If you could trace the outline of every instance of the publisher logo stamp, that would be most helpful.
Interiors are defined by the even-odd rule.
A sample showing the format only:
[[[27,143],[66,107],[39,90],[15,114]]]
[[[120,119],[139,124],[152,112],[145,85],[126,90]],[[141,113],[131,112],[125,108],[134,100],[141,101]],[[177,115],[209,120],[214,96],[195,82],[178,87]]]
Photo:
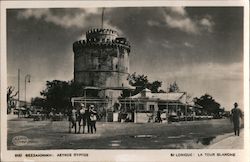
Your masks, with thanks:
[[[23,146],[27,144],[29,140],[26,136],[16,136],[12,139],[12,143],[17,146]]]

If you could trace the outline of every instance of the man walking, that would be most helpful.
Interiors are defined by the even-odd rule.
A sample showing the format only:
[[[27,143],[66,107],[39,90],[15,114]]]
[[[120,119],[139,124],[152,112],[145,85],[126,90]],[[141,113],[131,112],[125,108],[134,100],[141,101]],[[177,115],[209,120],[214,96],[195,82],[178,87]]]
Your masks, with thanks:
[[[91,125],[90,114],[91,116],[90,107],[87,107],[85,113],[85,117],[87,125],[87,129],[88,133],[90,133]]]
[[[234,107],[231,111],[232,123],[233,121],[235,136],[237,135],[238,137],[240,133],[240,118],[244,117],[243,116],[242,111],[238,108],[238,104],[236,103],[234,103]]]

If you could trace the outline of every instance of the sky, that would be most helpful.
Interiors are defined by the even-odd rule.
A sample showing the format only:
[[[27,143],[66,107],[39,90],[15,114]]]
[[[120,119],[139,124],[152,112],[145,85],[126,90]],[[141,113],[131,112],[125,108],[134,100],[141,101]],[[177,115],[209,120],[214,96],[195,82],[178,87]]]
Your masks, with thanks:
[[[161,89],[166,90],[170,83],[177,82],[181,91],[185,91],[192,97],[199,97],[207,93],[213,96],[215,100],[228,110],[232,108],[234,102],[238,102],[241,108],[243,108],[243,8],[239,7],[124,7],[122,8],[116,7],[114,8],[105,8],[104,21],[104,28],[110,28],[118,31],[120,36],[126,37],[131,42],[130,65],[130,73],[145,74],[152,81],[157,80],[162,81],[162,85]],[[31,74],[31,82],[27,84],[27,99],[33,97],[40,96],[40,91],[44,90],[47,79],[51,81],[55,79],[68,81],[73,79],[73,54],[72,45],[75,41],[85,39],[85,34],[90,28],[101,28],[101,15],[102,9],[98,8],[48,8],[28,9],[7,9],[7,77],[9,86],[14,86],[17,91],[18,69],[21,69],[21,88],[20,97],[24,100],[24,79],[27,74]]]

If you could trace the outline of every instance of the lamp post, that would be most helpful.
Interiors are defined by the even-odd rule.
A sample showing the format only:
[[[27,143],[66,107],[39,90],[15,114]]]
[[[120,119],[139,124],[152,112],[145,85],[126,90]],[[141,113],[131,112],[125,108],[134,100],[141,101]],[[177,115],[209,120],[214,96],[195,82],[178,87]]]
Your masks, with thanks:
[[[19,106],[20,98],[20,69],[18,69],[18,104]]]
[[[188,110],[187,112],[188,107],[187,96],[187,92],[185,92],[185,120],[187,123],[187,116]]]
[[[27,103],[26,100],[26,84],[27,82],[30,83],[30,79],[31,77],[28,73],[25,77],[25,108]]]

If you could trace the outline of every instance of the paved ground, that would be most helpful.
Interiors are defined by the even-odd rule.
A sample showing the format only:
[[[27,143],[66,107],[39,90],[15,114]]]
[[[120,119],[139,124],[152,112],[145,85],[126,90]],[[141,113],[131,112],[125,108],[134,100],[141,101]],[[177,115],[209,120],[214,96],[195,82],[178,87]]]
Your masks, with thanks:
[[[234,133],[229,133],[225,135],[222,135],[227,137],[215,143],[205,148],[210,149],[242,149],[244,146],[244,129],[241,129],[241,131],[240,136],[235,136]],[[218,136],[217,138],[219,138]]]
[[[45,121],[37,121],[35,122],[30,119],[19,119],[17,120],[12,120],[8,121],[8,149],[13,150],[23,150],[21,149],[30,150],[55,149],[178,149],[207,148],[207,146],[229,137],[228,133],[232,133],[232,126],[228,119],[222,119],[202,121],[182,122],[169,124],[165,123],[149,123],[145,124],[125,123],[103,123],[97,122],[97,134],[80,134],[68,133],[68,122],[66,121],[55,122]],[[29,141],[25,146],[17,146],[13,144],[12,139],[17,136],[24,136],[28,137]],[[220,148],[220,145],[216,147]]]

